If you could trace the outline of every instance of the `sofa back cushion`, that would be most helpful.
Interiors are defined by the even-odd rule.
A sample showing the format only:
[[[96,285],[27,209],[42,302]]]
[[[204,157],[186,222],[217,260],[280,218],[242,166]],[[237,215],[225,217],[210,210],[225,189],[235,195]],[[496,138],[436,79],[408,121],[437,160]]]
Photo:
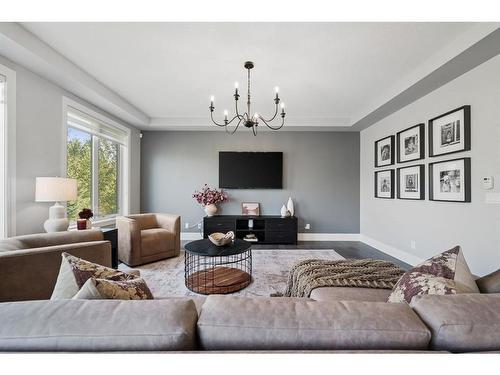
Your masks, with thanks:
[[[500,294],[475,294],[462,294],[441,296],[435,295],[426,295],[416,296],[410,304],[413,309],[432,332],[431,348],[437,350],[446,350],[454,352],[485,351],[500,351]]]
[[[483,293],[500,293],[500,269],[497,270],[476,280],[476,284],[477,284],[482,294]]]
[[[430,332],[407,304],[394,304],[370,302],[348,301],[325,302],[280,298],[250,298],[226,296],[209,296],[203,306],[198,323],[198,334],[201,348],[209,350],[364,350],[373,349],[396,350],[417,350],[426,349],[430,338]]]
[[[114,300],[69,300],[14,302],[0,304],[0,351],[154,351],[187,350],[195,350],[195,334],[197,315],[195,304],[190,300],[182,299],[126,301]]]
[[[99,241],[103,241],[103,233],[97,229],[91,230],[73,231],[33,234],[14,237],[10,240],[15,240],[20,244],[21,248],[27,249],[28,248],[36,248],[59,245],[84,242]]]

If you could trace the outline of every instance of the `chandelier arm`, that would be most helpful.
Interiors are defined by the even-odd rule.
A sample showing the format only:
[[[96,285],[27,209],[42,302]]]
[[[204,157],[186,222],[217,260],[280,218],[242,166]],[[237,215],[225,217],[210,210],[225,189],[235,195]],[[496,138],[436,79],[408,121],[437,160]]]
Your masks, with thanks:
[[[226,125],[224,126],[226,126],[230,124],[237,118],[241,121],[241,118],[237,115],[236,115],[229,121],[228,121]]]
[[[235,100],[235,106],[236,112],[236,116],[241,119],[241,117],[242,119],[244,115],[240,115],[238,109],[238,100]]]
[[[276,104],[275,112],[272,118],[268,119],[266,119],[262,117],[260,115],[260,118],[262,118],[266,121],[269,122],[273,121],[276,117],[278,113],[279,103],[278,101]]]
[[[215,121],[213,117],[213,112],[211,112],[211,119],[214,124],[220,127],[224,127],[227,125],[225,124],[220,124]]]
[[[272,130],[277,130],[281,129],[284,125],[285,119],[284,121],[284,117],[283,117],[281,125],[277,127],[272,127],[274,126],[269,125],[267,121],[261,118],[259,119],[263,121],[266,126]]]
[[[243,120],[243,118],[240,118],[234,130],[232,131],[228,130],[228,128],[226,125],[225,129],[228,134],[233,135],[237,130],[240,124]]]
[[[255,125],[253,126],[252,127],[252,131],[254,136],[257,136],[257,126]]]

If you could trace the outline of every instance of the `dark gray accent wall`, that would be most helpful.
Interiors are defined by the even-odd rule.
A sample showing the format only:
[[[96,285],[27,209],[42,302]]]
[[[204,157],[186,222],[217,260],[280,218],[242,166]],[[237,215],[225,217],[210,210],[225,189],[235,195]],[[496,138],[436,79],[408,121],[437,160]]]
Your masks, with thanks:
[[[238,133],[232,136],[222,132],[149,131],[143,133],[141,149],[141,212],[162,212],[180,214],[182,218],[182,231],[198,231],[194,228],[188,230],[183,227],[186,222],[192,225],[201,221],[204,215],[203,208],[192,199],[192,193],[205,183],[218,188],[218,151],[281,151],[284,155],[283,190],[228,190],[230,202],[220,205],[220,214],[241,214],[241,202],[260,202],[262,215],[279,215],[281,206],[286,202],[289,196],[293,198],[299,222],[299,232],[322,233],[359,233],[359,155],[359,132],[260,132],[256,138],[243,128]],[[304,230],[305,223],[311,223],[311,230]],[[248,165],[247,168],[259,168],[259,165]]]

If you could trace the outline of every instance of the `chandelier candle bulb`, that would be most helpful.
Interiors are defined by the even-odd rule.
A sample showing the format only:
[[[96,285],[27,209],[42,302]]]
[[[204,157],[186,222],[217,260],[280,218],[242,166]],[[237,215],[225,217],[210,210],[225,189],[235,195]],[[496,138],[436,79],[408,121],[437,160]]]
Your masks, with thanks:
[[[228,118],[228,110],[224,110],[224,115],[226,122]]]

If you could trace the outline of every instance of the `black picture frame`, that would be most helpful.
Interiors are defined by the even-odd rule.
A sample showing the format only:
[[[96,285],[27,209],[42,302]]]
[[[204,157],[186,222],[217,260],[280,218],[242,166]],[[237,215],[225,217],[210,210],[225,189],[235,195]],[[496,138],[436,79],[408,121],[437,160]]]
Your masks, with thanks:
[[[375,171],[374,174],[374,194],[375,198],[386,199],[394,199],[394,183],[395,178],[394,169],[384,169],[386,170]],[[390,197],[384,197],[378,196],[378,179],[377,177],[379,173],[388,172],[386,171],[390,171],[391,187]]]
[[[395,138],[394,134],[389,136],[385,137],[378,140],[374,142],[374,161],[375,167],[386,167],[394,164],[395,156],[394,158],[395,150]],[[381,165],[379,160],[378,153],[378,143],[385,140],[390,139],[391,154],[390,159],[390,163]]]
[[[471,148],[471,105],[465,105],[460,107],[459,107],[433,118],[428,121],[428,131],[429,153],[429,157],[435,157],[452,154],[459,152],[469,151]],[[433,122],[445,116],[447,116],[455,112],[461,111],[462,109],[464,112],[464,146],[462,149],[443,153],[435,153],[433,144],[434,134],[434,129]]]
[[[397,152],[397,163],[405,163],[417,161],[425,158],[425,123],[420,123],[410,127],[401,131],[396,134]],[[409,160],[401,161],[401,152],[404,150],[401,150],[400,140],[401,134],[409,130],[415,128],[419,128],[419,157]]]
[[[397,180],[397,199],[408,200],[424,200],[425,198],[425,165],[423,164],[416,164],[418,165],[414,165],[397,168],[396,178]],[[401,170],[406,169],[413,168],[415,167],[419,167],[420,178],[419,185],[420,197],[418,198],[406,198],[401,196],[401,187],[400,178]]]
[[[429,179],[428,177],[429,185],[429,201],[447,202],[466,203],[471,203],[471,157],[465,157],[461,158],[440,161],[438,162],[430,163],[428,167]],[[464,160],[464,200],[450,200],[436,199],[434,198],[433,169],[435,165],[460,160]]]

